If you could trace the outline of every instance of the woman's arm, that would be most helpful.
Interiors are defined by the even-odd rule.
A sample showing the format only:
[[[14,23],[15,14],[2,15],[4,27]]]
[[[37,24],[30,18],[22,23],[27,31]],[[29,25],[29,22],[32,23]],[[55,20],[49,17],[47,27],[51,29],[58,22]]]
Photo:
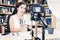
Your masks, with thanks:
[[[22,27],[21,27],[18,29],[14,29],[14,23],[12,22],[14,22],[12,17],[11,15],[9,23],[10,25],[10,31],[13,32],[18,32],[22,30]]]

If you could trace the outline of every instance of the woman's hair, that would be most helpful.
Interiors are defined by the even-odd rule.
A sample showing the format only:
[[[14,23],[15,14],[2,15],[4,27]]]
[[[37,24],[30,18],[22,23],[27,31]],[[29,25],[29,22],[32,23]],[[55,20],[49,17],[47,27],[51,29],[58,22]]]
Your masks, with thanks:
[[[17,8],[19,8],[22,4],[26,4],[22,2],[18,2],[20,3],[17,3],[14,10],[12,14],[13,15],[17,13]]]

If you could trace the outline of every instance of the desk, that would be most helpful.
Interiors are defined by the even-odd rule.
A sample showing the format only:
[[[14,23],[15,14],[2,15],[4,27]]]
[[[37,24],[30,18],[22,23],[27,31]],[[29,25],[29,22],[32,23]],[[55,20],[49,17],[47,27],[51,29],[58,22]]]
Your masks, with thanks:
[[[0,36],[0,40],[20,40],[31,39],[32,37],[30,33],[32,32],[20,32],[19,35],[14,35],[13,37],[12,33],[9,34],[4,36]]]

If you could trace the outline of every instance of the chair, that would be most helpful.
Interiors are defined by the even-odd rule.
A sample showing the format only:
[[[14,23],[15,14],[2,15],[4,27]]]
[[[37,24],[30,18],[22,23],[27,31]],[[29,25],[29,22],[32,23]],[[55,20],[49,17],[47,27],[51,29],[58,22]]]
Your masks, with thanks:
[[[4,34],[1,35],[6,35],[10,33],[10,27],[9,23],[10,17],[12,15],[9,15],[7,19],[7,27],[6,28],[8,29],[6,29]]]

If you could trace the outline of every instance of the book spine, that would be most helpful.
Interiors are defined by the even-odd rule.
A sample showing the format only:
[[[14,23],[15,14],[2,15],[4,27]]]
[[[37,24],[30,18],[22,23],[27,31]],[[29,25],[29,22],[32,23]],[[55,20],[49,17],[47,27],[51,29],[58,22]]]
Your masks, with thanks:
[[[2,4],[2,0],[0,0],[0,4]]]

